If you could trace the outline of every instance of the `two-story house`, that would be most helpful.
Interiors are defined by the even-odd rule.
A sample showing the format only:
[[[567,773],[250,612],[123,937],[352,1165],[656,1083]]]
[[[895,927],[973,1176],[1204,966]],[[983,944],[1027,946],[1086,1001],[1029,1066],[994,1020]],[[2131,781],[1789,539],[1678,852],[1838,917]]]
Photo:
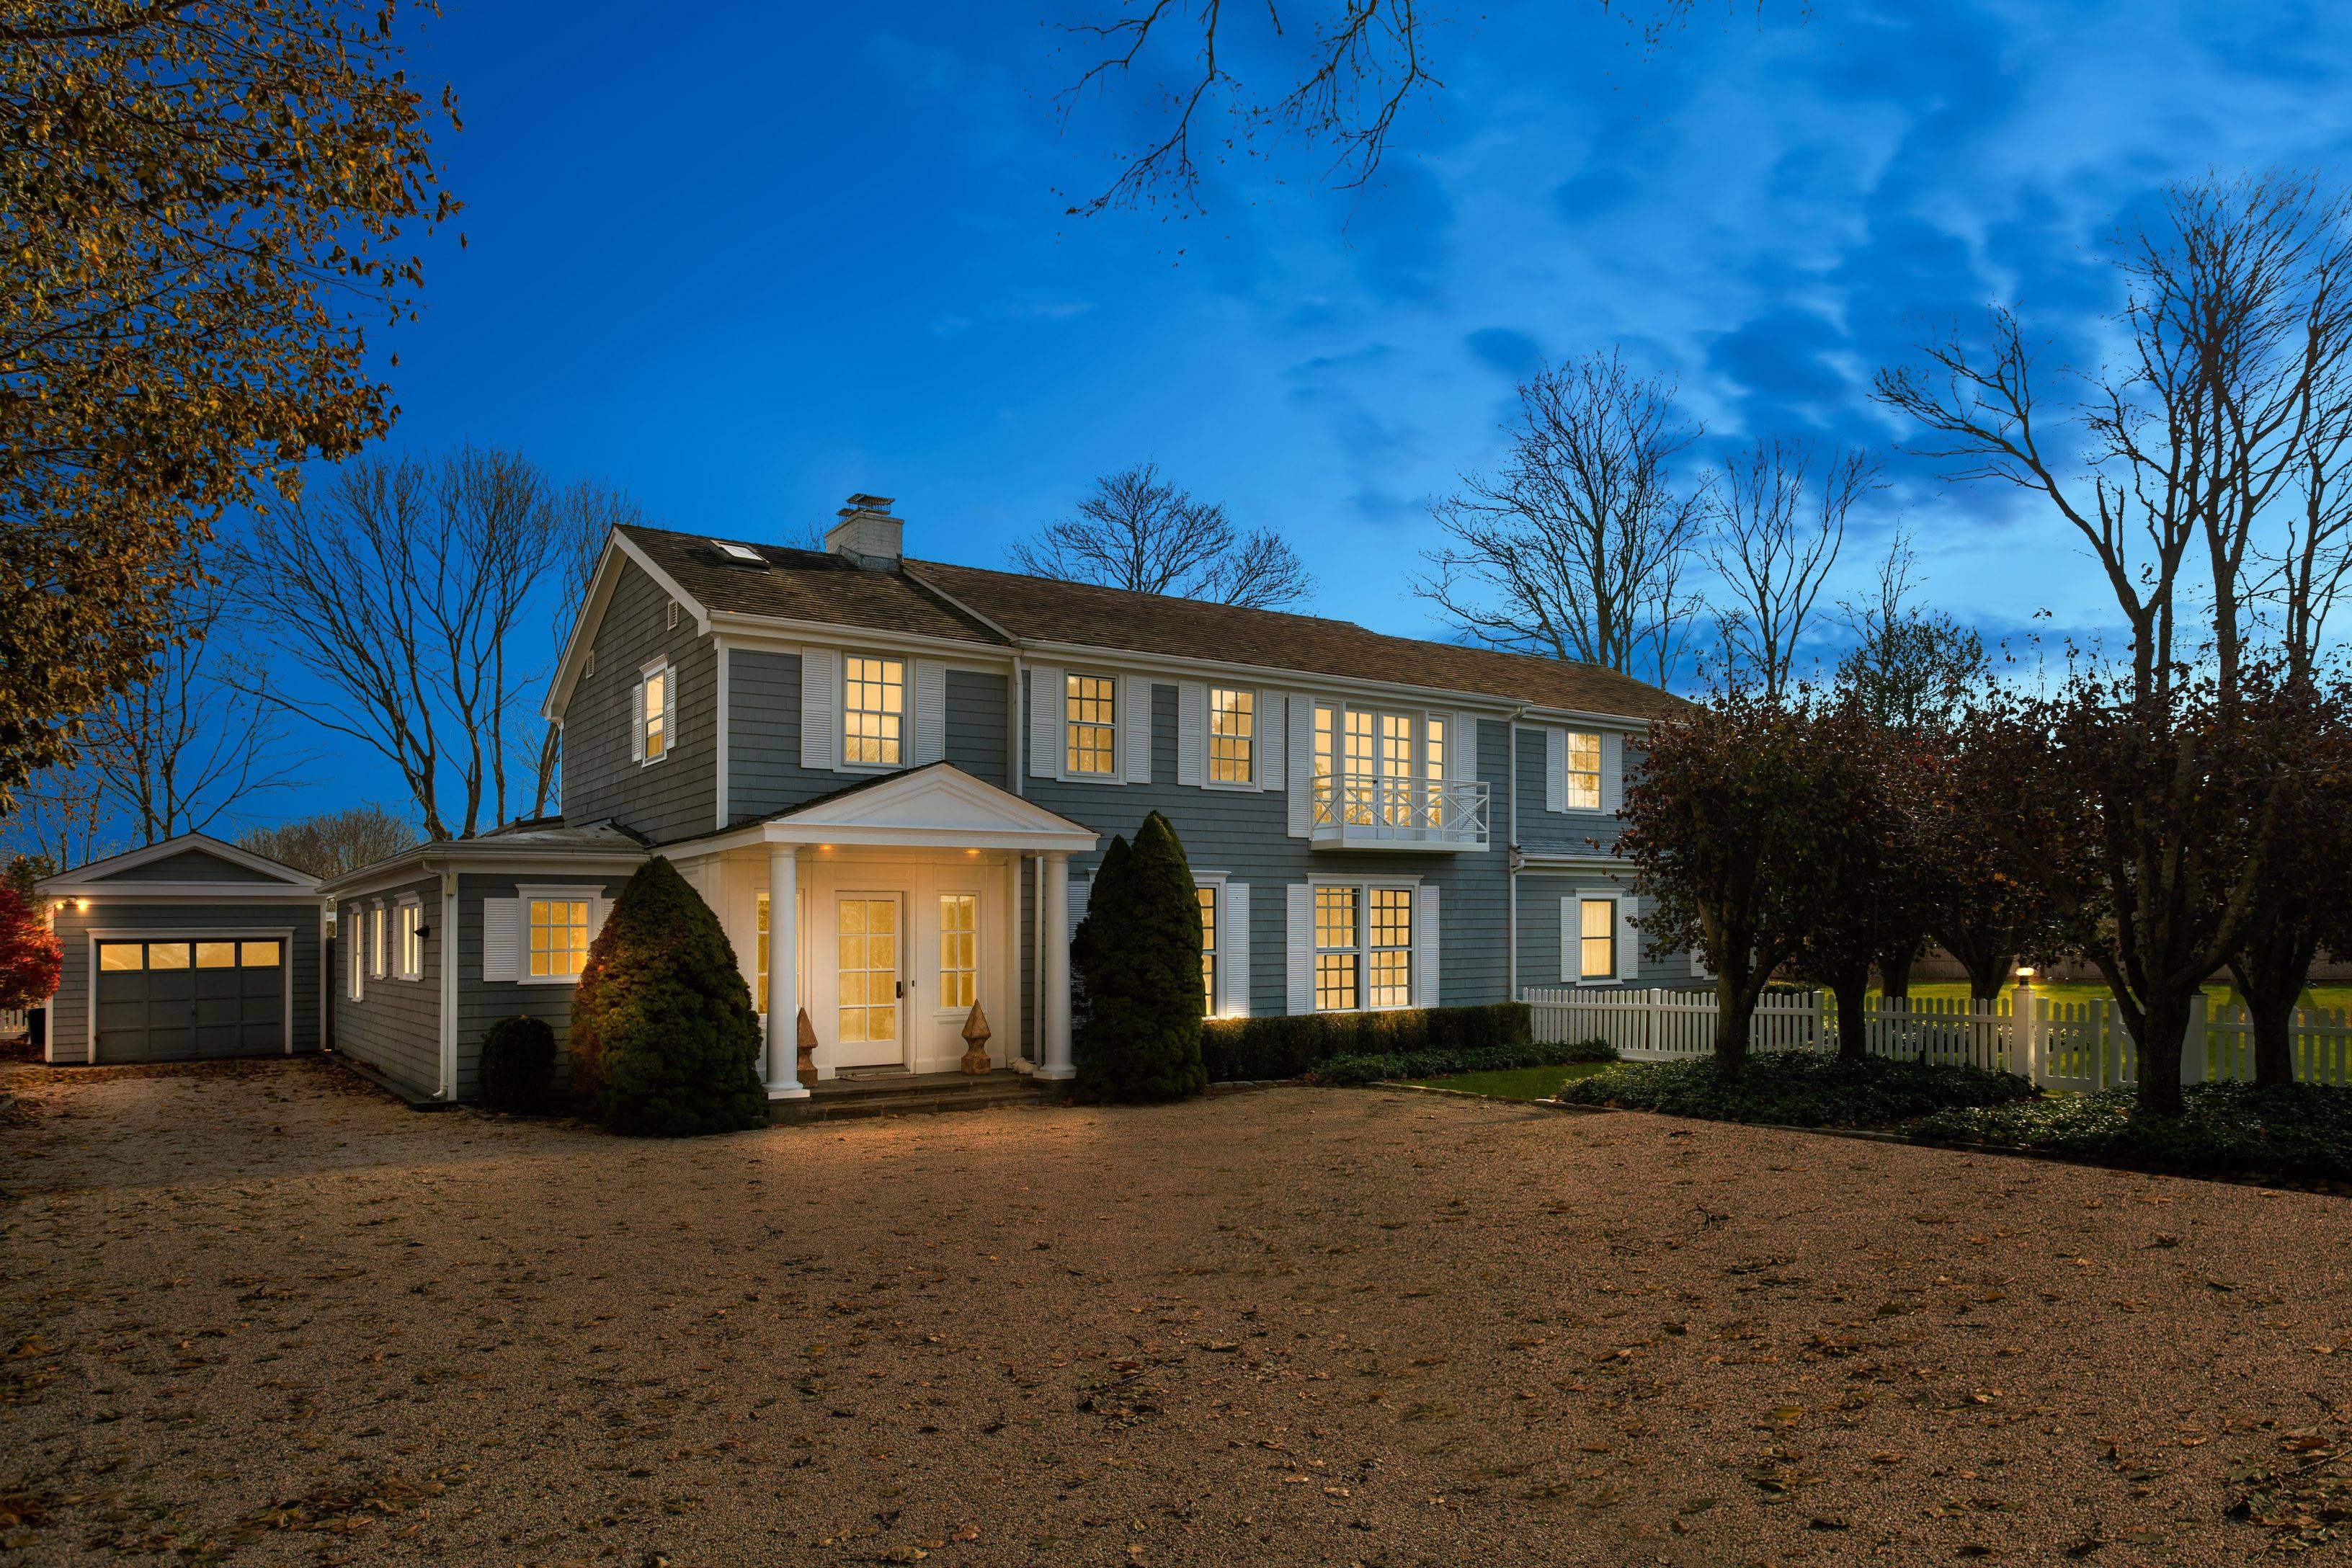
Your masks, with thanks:
[[[1347,622],[1138,594],[908,558],[887,499],[853,496],[822,552],[624,526],[608,542],[544,704],[563,734],[562,815],[468,840],[427,844],[327,886],[341,910],[331,1032],[337,1047],[420,1094],[470,1099],[479,1037],[495,1018],[529,1012],[562,1027],[585,952],[620,884],[648,854],[670,858],[719,914],[763,1015],[771,1099],[796,1099],[795,1021],[803,1009],[816,1034],[815,1071],[951,1068],[974,1001],[992,1019],[996,1059],[1050,1079],[1071,1075],[1069,942],[1103,845],[1158,808],[1176,826],[1195,872],[1204,928],[1203,1005],[1219,1016],[1493,1003],[1528,986],[1687,980],[1687,958],[1643,953],[1613,839],[1621,791],[1648,721],[1677,704],[1665,692],[1603,668],[1379,635]]]

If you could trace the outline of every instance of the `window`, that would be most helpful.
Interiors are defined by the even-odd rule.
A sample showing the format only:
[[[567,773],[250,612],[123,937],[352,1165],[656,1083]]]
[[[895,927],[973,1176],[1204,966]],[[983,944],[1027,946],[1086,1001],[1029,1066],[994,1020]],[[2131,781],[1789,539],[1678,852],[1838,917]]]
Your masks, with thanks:
[[[1599,734],[1570,731],[1567,737],[1566,799],[1568,810],[1600,810],[1601,803],[1601,742]]]
[[[1197,891],[1202,923],[1202,977],[1204,992],[1203,1005],[1204,1015],[1213,1015],[1216,1010],[1217,984],[1216,977],[1219,889],[1213,884],[1199,886]]]
[[[143,946],[136,942],[105,942],[100,944],[100,968],[106,972],[140,971],[144,967]]]
[[[1357,1005],[1357,967],[1359,956],[1359,889],[1352,888],[1318,888],[1315,891],[1315,1005],[1318,1011],[1353,1011]]]
[[[340,924],[339,940],[347,954],[347,994],[353,1001],[363,997],[365,916],[363,909],[352,905],[342,905],[339,911]]]
[[[1444,784],[1452,763],[1450,727],[1444,716],[1411,711],[1384,711],[1318,704],[1314,716],[1314,821],[1358,826],[1440,826],[1444,812]]]
[[[233,942],[202,942],[195,944],[195,967],[201,969],[228,969],[236,967],[236,944]]]
[[[1315,1005],[1318,1012],[1410,1007],[1412,998],[1415,889],[1410,887],[1319,887],[1315,888]]]
[[[583,968],[589,941],[590,902],[586,898],[532,898],[527,903],[527,979],[577,978]]]
[[[1447,721],[1432,715],[1425,721],[1423,752],[1423,776],[1428,785],[1424,808],[1424,821],[1432,827],[1444,826],[1444,798],[1442,787],[1447,776],[1449,731]]]
[[[1247,784],[1254,779],[1255,690],[1213,688],[1209,690],[1209,779],[1211,783]]]
[[[1115,678],[1072,674],[1066,677],[1066,771],[1072,774],[1099,776],[1111,775],[1116,770],[1117,684]]]
[[[1614,979],[1617,973],[1615,900],[1604,898],[1585,898],[1580,900],[1580,980]]]
[[[148,952],[148,967],[152,970],[184,970],[190,968],[191,952],[189,942],[151,942]]]
[[[769,895],[761,892],[756,899],[757,968],[755,983],[755,1010],[763,1016],[769,1011],[769,994],[771,907]]]
[[[372,978],[383,978],[388,969],[387,952],[388,932],[383,906],[379,902],[369,910],[369,973]]]
[[[641,674],[638,708],[639,732],[637,748],[640,763],[650,763],[660,760],[668,753],[670,739],[670,711],[672,705],[672,675],[667,664],[658,665]]]
[[[240,963],[247,968],[276,968],[280,964],[279,943],[275,941],[248,941],[240,943]]]
[[[421,980],[424,964],[424,930],[421,903],[414,898],[404,900],[398,905],[396,912],[396,947],[399,977],[407,980]]]
[[[950,893],[940,896],[940,1005],[942,1010],[967,1010],[974,1004],[976,984],[977,896],[970,893]]]
[[[766,562],[757,550],[739,542],[713,540],[712,543],[724,558],[738,564],[755,567],[765,567]]]
[[[905,668],[902,660],[853,656],[845,658],[844,763],[850,765],[898,766],[903,761],[905,717]]]

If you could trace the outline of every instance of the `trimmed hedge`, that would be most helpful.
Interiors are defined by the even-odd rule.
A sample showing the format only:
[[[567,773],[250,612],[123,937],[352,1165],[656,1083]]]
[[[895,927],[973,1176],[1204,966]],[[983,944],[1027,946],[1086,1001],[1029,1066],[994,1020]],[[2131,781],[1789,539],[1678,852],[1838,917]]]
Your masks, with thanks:
[[[1941,1111],[1908,1130],[1923,1136],[2007,1144],[2078,1156],[2317,1180],[2352,1181],[2352,1089],[2313,1085],[2263,1087],[2231,1081],[2184,1088],[2184,1113],[2177,1118],[2141,1118],[2128,1089],[2093,1094],[2052,1096],[1988,1107]]]
[[[1309,1075],[1314,1082],[1343,1086],[1455,1076],[1471,1073],[1617,1060],[1617,1052],[1604,1041],[1597,1039],[1566,1045],[1536,1045],[1424,1050],[1335,1057],[1318,1063]]]
[[[518,1015],[495,1021],[483,1036],[478,1069],[482,1101],[492,1110],[520,1112],[537,1109],[547,1095],[555,1057],[555,1042],[551,1027],[542,1019]]]
[[[1532,1047],[1531,1016],[1526,1004],[1506,1003],[1485,1005],[1206,1020],[1202,1026],[1202,1052],[1210,1082],[1296,1079],[1307,1076],[1320,1063],[1340,1057],[1399,1056],[1432,1052],[1454,1053]],[[1530,1059],[1511,1065],[1550,1065],[1550,1059]]]
[[[1723,1121],[1801,1126],[1882,1127],[1956,1108],[1999,1106],[2031,1099],[2038,1092],[2026,1079],[1971,1067],[1934,1065],[1870,1058],[1852,1063],[1808,1052],[1769,1052],[1751,1055],[1738,1078],[1721,1077],[1711,1056],[1679,1061],[1622,1064],[1563,1086],[1562,1100]]]

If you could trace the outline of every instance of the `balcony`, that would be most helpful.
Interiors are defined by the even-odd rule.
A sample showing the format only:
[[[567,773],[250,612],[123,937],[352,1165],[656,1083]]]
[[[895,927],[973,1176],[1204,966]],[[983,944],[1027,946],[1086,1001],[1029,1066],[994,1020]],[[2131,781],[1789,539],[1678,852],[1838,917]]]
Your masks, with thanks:
[[[1359,773],[1318,776],[1312,780],[1310,844],[1315,849],[1374,849],[1451,852],[1486,849],[1489,840],[1489,788],[1483,781],[1432,780]]]

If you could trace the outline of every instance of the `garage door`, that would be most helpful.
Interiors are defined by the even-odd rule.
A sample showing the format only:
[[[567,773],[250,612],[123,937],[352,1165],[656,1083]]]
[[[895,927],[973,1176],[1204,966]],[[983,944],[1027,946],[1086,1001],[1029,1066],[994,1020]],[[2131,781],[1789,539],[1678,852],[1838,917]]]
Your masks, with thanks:
[[[97,1061],[124,1062],[277,1054],[285,1050],[288,998],[285,943],[276,939],[205,940],[191,938],[100,942],[95,1005]]]

